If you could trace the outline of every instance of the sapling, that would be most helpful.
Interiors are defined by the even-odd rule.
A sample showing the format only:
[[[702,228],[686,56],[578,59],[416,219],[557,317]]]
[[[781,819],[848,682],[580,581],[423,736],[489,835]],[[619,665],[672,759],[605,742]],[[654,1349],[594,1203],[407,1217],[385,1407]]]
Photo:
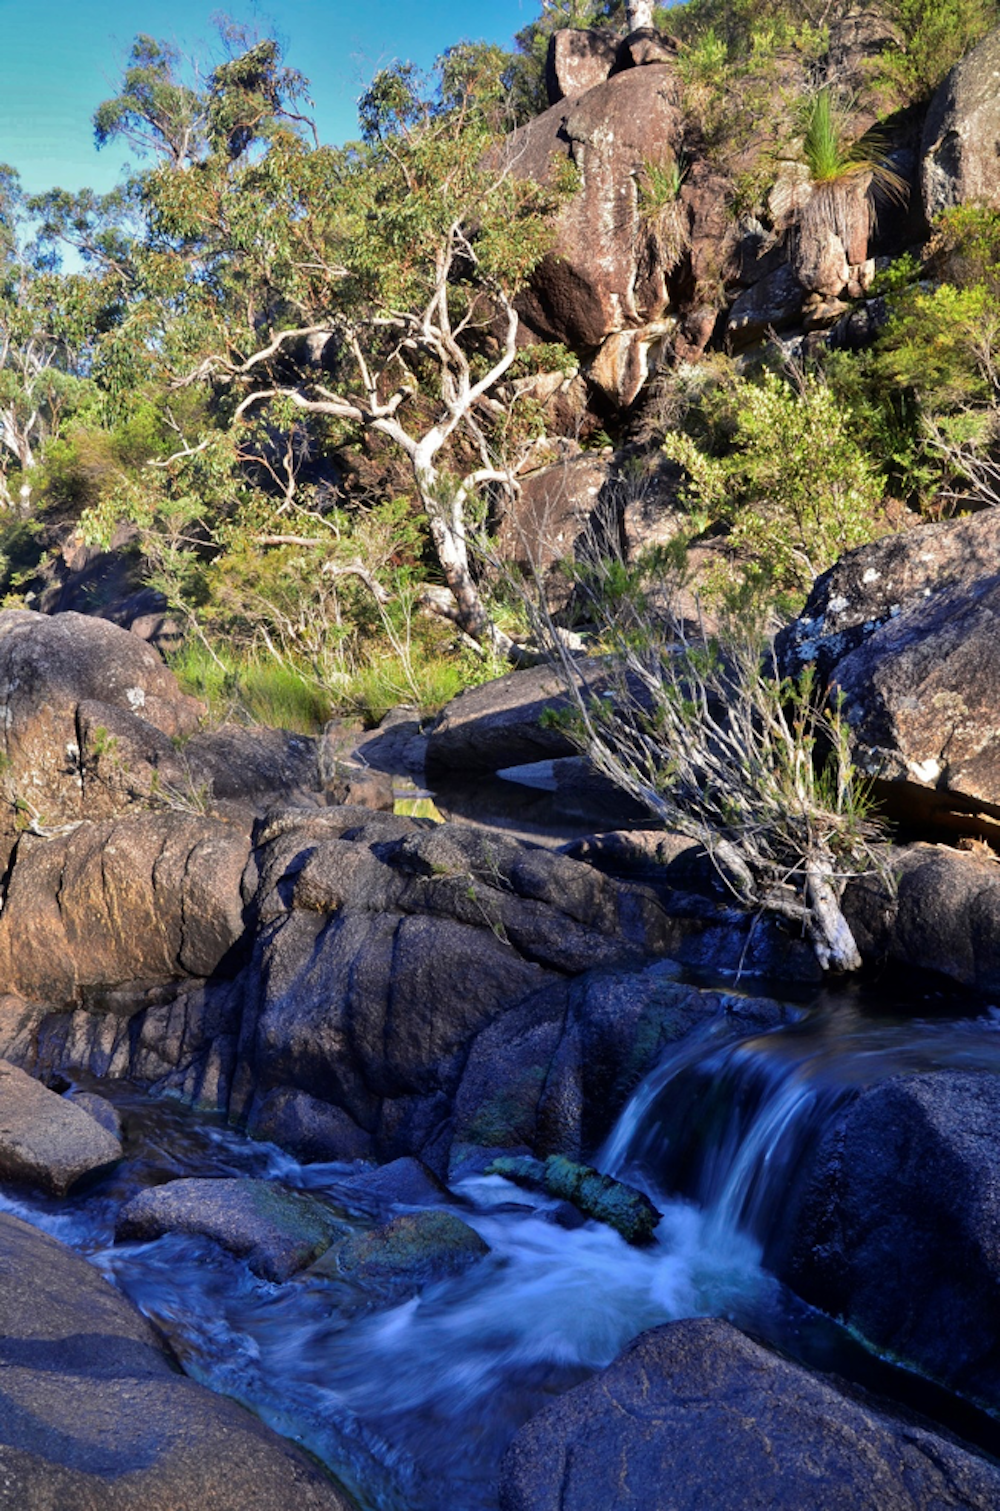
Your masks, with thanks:
[[[860,954],[840,903],[849,878],[875,870],[887,876],[886,851],[849,751],[849,730],[836,697],[817,687],[811,667],[797,680],[781,677],[758,616],[748,610],[724,612],[712,634],[699,615],[693,622],[678,609],[678,581],[663,570],[662,552],[632,567],[616,557],[596,556],[573,570],[579,597],[596,626],[603,657],[601,678],[595,682],[593,660],[575,658],[542,610],[537,625],[561,673],[570,700],[564,728],[595,768],[642,804],[666,827],[701,843],[728,888],[745,908],[780,914],[805,930],[823,970],[846,971],[860,967]]]

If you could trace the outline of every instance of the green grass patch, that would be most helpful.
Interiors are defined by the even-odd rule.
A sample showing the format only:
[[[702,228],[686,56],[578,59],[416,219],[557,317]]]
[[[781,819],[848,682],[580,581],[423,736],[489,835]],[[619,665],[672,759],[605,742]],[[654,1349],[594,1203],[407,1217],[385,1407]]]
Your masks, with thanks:
[[[334,712],[334,699],[330,694],[293,669],[272,659],[241,658],[223,649],[216,649],[215,658],[199,641],[191,640],[171,659],[171,667],[184,690],[206,702],[213,721],[239,720],[309,734],[319,731]]]

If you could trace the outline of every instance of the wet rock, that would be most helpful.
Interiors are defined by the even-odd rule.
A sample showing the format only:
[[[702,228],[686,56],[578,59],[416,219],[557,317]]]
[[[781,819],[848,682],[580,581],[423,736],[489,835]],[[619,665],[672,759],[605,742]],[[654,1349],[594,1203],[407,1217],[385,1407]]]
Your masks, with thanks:
[[[427,1207],[448,1199],[450,1194],[447,1188],[423,1162],[413,1157],[402,1157],[376,1169],[358,1174],[338,1187],[338,1196],[350,1206],[375,1211],[395,1205]]]
[[[222,1511],[348,1511],[351,1503],[315,1466],[244,1409],[183,1377],[164,1353],[150,1325],[90,1264],[51,1238],[6,1214],[0,1215],[0,1307],[5,1321],[0,1349],[0,1436],[3,1442],[3,1498],[19,1511],[175,1511],[180,1507]]]
[[[66,1099],[84,1111],[105,1129],[115,1137],[120,1139],[122,1131],[122,1118],[114,1104],[97,1094],[83,1090],[73,1090],[67,1094]]]
[[[1000,1470],[945,1436],[769,1352],[723,1321],[690,1319],[642,1333],[609,1368],[544,1409],[517,1434],[502,1463],[500,1511],[672,1511],[738,1507],[751,1511],[822,1504],[824,1511],[921,1511],[928,1506],[988,1510],[1000,1494]]]
[[[85,1108],[57,1095],[10,1063],[0,1060],[0,1179],[29,1183],[61,1197],[83,1178],[96,1175],[114,1166],[122,1157],[122,1146],[117,1136],[93,1118]]]
[[[670,302],[667,278],[674,260],[663,258],[654,232],[641,213],[635,175],[651,160],[668,166],[680,144],[683,126],[679,82],[673,67],[661,64],[631,69],[551,108],[511,135],[501,151],[515,174],[547,184],[568,160],[580,173],[580,188],[560,210],[555,223],[555,246],[542,261],[517,305],[528,328],[544,340],[560,341],[574,350],[595,349],[611,333],[660,319]]]
[[[367,1232],[355,1234],[334,1246],[313,1268],[312,1273],[345,1279],[380,1297],[395,1300],[419,1293],[427,1286],[464,1272],[490,1252],[489,1247],[476,1231],[451,1212],[423,1211],[399,1216],[383,1226]]]
[[[828,1130],[816,1155],[807,1188],[791,1224],[794,1238],[784,1277],[808,1300],[846,1321],[870,1343],[995,1410],[1000,1404],[1000,1077],[984,1072],[943,1071],[890,1079],[859,1093]]]
[[[472,1044],[454,1102],[454,1131],[450,1166],[453,1177],[470,1168],[483,1168],[483,1150],[502,1154],[567,1154],[577,1160],[590,1157],[605,1139],[634,1089],[670,1045],[695,1029],[714,1023],[729,1024],[734,1034],[783,1022],[784,1010],[770,999],[732,998],[676,982],[677,965],[663,960],[642,971],[596,971],[538,992],[483,1029]]]
[[[568,1202],[584,1214],[611,1227],[631,1245],[649,1244],[662,1215],[644,1193],[593,1168],[554,1154],[544,1162],[526,1157],[516,1158],[500,1157],[487,1166],[485,1173],[500,1175],[518,1185],[541,1190]]]
[[[717,873],[703,847],[685,835],[656,829],[612,830],[574,840],[562,847],[562,852],[613,875],[634,875],[648,880],[655,878],[683,886],[699,885],[704,889],[711,889],[717,878]]]
[[[344,1115],[345,1148],[327,1148],[325,1157],[390,1159],[419,1154],[436,1172],[446,1167],[453,1099],[475,1036],[539,989],[596,964],[636,963],[667,948],[664,912],[647,891],[605,879],[587,867],[502,835],[445,824],[427,828],[386,815],[340,833],[333,809],[328,818],[278,826],[257,851],[257,887],[250,910],[271,924],[262,930],[248,971],[240,1059],[230,1110],[262,1130],[261,1111],[285,1089],[334,1106]]]
[[[247,1132],[252,1138],[274,1142],[304,1161],[350,1160],[370,1158],[373,1150],[371,1134],[361,1127],[341,1108],[293,1087],[279,1086],[262,1093],[254,1098],[246,1118]]]
[[[604,28],[581,29],[561,28],[553,33],[549,40],[545,69],[546,88],[550,106],[567,97],[576,98],[606,81],[615,61],[619,39],[614,31]]]
[[[924,126],[920,175],[925,214],[929,221],[948,208],[967,203],[1000,204],[1000,164],[995,147],[1000,135],[1000,94],[997,87],[1000,74],[1000,28],[992,32],[952,69],[931,102]]]
[[[116,1240],[150,1240],[171,1231],[206,1236],[249,1264],[252,1271],[266,1279],[281,1283],[316,1260],[330,1245],[338,1229],[331,1215],[315,1200],[266,1181],[246,1178],[218,1179],[183,1178],[142,1191],[124,1206],[116,1221]]]

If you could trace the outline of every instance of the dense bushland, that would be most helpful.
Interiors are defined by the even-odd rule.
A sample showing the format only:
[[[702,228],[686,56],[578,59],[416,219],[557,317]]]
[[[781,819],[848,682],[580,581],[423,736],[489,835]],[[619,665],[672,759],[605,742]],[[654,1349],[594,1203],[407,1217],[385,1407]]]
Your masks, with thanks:
[[[138,577],[160,590],[187,633],[186,666],[218,699],[259,711],[262,683],[300,686],[297,723],[355,706],[373,717],[400,698],[428,708],[516,653],[517,614],[495,603],[478,563],[483,531],[544,424],[538,407],[509,405],[512,379],[577,360],[572,353],[519,345],[515,297],[551,242],[553,215],[578,186],[569,170],[545,188],[508,172],[495,148],[513,126],[543,108],[547,37],[561,25],[626,27],[622,5],[558,0],[520,33],[511,52],[463,41],[445,53],[430,79],[401,64],[376,76],[360,103],[359,141],[337,148],[319,142],[309,115],[306,81],[285,66],[277,43],[225,24],[214,68],[199,74],[169,44],[138,37],[114,94],[95,113],[96,143],[127,140],[136,156],[133,174],[110,196],[54,190],[27,200],[11,167],[0,178],[0,562],[6,603],[32,602],[50,552],[75,528],[93,543],[129,542]],[[831,351],[818,342],[791,361],[779,345],[736,360],[721,353],[662,374],[656,400],[669,423],[644,425],[681,469],[687,539],[724,536],[729,548],[704,591],[790,609],[841,550],[898,524],[904,510],[935,518],[995,484],[997,287],[1000,282],[1000,215],[966,208],[945,217],[926,246],[909,249],[879,275],[888,319],[863,351]],[[836,5],[793,6],[782,0],[694,0],[655,15],[684,44],[678,58],[692,150],[723,166],[731,218],[753,214],[778,231],[796,215],[781,196],[792,163],[829,197],[861,173],[896,194],[891,156],[861,125],[924,100],[948,67],[999,18],[993,0],[886,0],[881,15],[907,42],[872,59],[851,100],[826,75]],[[688,167],[683,159],[661,183],[651,162],[639,193],[677,201]],[[635,417],[605,419],[615,441]]]

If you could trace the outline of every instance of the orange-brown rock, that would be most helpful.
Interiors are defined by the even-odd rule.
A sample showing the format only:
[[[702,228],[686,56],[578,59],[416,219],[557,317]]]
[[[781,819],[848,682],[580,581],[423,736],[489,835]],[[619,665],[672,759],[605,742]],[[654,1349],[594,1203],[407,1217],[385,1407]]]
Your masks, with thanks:
[[[544,259],[518,305],[529,328],[544,339],[561,341],[575,350],[595,348],[611,333],[658,319],[668,306],[667,268],[656,249],[654,232],[644,223],[636,177],[650,161],[669,167],[675,159],[683,128],[679,81],[673,66],[658,64],[628,70],[577,96],[563,100],[510,136],[503,151],[515,173],[549,184],[566,162],[577,168],[581,184],[558,215],[555,247]]]
[[[545,80],[549,103],[553,105],[567,97],[576,97],[606,81],[615,61],[619,40],[615,32],[607,28],[578,29],[562,27],[551,35],[546,59]]]

